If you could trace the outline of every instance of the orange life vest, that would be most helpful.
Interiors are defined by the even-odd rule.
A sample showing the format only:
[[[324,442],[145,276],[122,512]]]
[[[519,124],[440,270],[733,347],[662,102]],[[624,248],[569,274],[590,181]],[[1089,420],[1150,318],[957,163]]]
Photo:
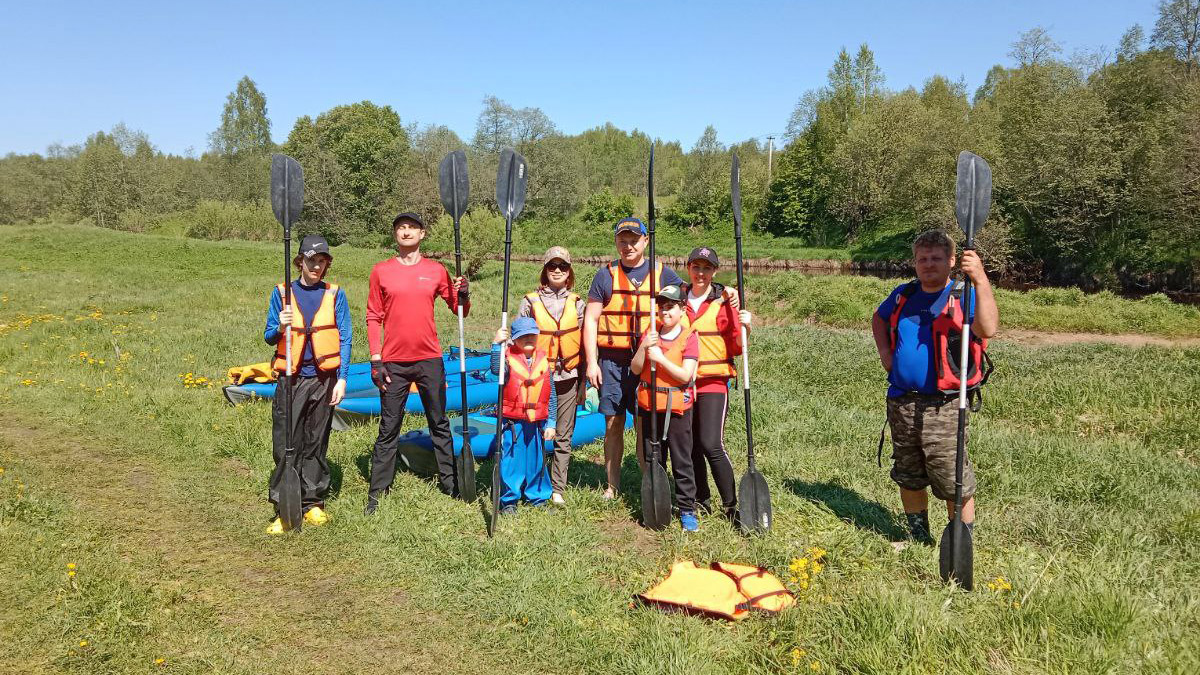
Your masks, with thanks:
[[[715,562],[708,568],[701,568],[689,561],[674,563],[668,577],[644,593],[634,596],[645,604],[662,609],[691,613],[737,621],[755,612],[774,614],[795,605],[795,598],[777,577],[762,567]]]
[[[508,419],[516,419],[534,422],[549,419],[549,403],[551,391],[550,363],[546,353],[540,349],[535,351],[531,364],[527,364],[523,353],[514,346],[507,350],[504,394],[502,404],[502,416]]]
[[[638,336],[642,335],[650,324],[650,306],[652,297],[660,290],[662,283],[662,263],[656,263],[653,270],[654,282],[652,289],[646,277],[640,286],[634,286],[618,262],[611,262],[609,268],[613,282],[612,294],[608,302],[603,308],[598,322],[597,345],[602,348],[632,349]]]
[[[568,293],[561,316],[557,321],[545,306],[537,292],[531,292],[525,296],[530,303],[533,317],[537,323],[539,330],[537,349],[545,352],[555,368],[556,372],[571,371],[578,367],[580,359],[582,333],[580,328],[577,304],[579,296],[573,292]]]
[[[681,414],[692,407],[692,397],[688,389],[692,383],[678,381],[663,369],[658,369],[654,406],[654,411],[661,412],[669,409],[672,413]],[[664,353],[668,360],[677,365],[682,366],[684,361],[683,354],[688,338],[692,332],[691,328],[682,327],[678,336]],[[640,375],[641,381],[638,387],[638,404],[644,410],[651,411],[650,392],[651,367],[647,356],[647,361]]]
[[[299,371],[306,342],[311,339],[314,362],[318,370],[331,371],[338,369],[340,365],[340,336],[336,321],[335,304],[338,286],[333,284],[328,284],[319,306],[313,318],[311,326],[306,326],[303,314],[298,307],[293,307],[293,317],[291,325],[292,339],[292,364],[291,371],[294,375]],[[278,372],[286,372],[286,336],[281,336],[276,346],[276,352],[272,364],[272,369]],[[280,283],[277,287],[281,298],[285,297],[284,285]]]
[[[937,386],[940,392],[947,395],[959,393],[960,387],[959,375],[964,314],[961,305],[965,287],[962,281],[955,281],[949,290],[944,309],[934,318],[931,328],[933,343],[931,356],[936,374]],[[986,352],[987,340],[971,333],[968,349],[967,390],[975,390],[985,384],[992,369],[992,361]],[[901,288],[889,320],[890,326],[890,349],[895,352],[901,311],[908,298],[920,289],[920,281],[914,280]]]
[[[721,293],[717,298],[711,301],[701,314],[697,315],[694,320],[688,319],[685,310],[683,319],[685,327],[690,327],[698,336],[700,354],[696,376],[698,379],[719,377],[730,378],[736,374],[733,357],[729,353],[729,349],[724,334],[718,330],[717,318],[727,302]]]

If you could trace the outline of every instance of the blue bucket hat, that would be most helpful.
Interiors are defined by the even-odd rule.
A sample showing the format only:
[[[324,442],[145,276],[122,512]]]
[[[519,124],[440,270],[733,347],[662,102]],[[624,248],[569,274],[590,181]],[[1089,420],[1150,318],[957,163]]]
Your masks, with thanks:
[[[532,317],[519,317],[512,322],[511,329],[511,339],[515,340],[520,337],[528,335],[536,335],[540,333],[537,323]]]

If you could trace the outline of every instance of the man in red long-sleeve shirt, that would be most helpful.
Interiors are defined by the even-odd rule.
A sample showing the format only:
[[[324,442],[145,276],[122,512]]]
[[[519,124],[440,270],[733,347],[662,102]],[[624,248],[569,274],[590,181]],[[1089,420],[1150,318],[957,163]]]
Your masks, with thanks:
[[[370,274],[366,319],[373,380],[380,390],[381,404],[380,427],[373,451],[368,499],[365,511],[369,516],[377,509],[379,499],[392,487],[396,469],[397,441],[411,384],[415,383],[425,411],[439,474],[439,487],[444,494],[456,494],[452,437],[446,413],[445,370],[434,318],[435,299],[440,296],[453,314],[462,302],[464,316],[469,313],[468,283],[463,276],[451,281],[445,266],[422,257],[419,248],[426,234],[425,224],[417,214],[409,212],[398,215],[392,223],[398,251],[396,256],[375,265]]]

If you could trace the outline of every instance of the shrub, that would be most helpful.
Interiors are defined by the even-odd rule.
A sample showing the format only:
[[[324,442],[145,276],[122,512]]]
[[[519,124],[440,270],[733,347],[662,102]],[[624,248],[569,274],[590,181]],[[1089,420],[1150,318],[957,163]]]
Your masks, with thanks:
[[[212,200],[201,200],[194,209],[186,231],[188,237],[216,240],[225,239],[269,240],[280,236],[280,228],[268,204],[264,202],[258,202],[251,204]]]

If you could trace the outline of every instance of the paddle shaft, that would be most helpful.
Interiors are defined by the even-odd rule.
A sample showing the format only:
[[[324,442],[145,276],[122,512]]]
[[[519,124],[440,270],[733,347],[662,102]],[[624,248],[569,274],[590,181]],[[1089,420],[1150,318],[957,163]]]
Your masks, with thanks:
[[[489,537],[493,536],[496,527],[503,483],[501,471],[504,432],[503,423],[503,400],[504,396],[507,352],[507,342],[501,345],[498,373],[498,392],[496,408],[496,425],[497,443],[493,477],[493,507],[490,517]],[[508,326],[508,307],[513,211],[512,197],[516,184],[516,174],[510,168],[508,175],[509,183],[508,188],[509,202],[505,206],[505,234],[504,263],[502,285],[502,318],[501,331],[506,330]]]
[[[959,387],[959,408],[956,443],[955,478],[955,505],[953,526],[950,531],[952,560],[957,561],[961,559],[961,547],[963,543],[959,534],[962,523],[963,499],[963,476],[965,460],[966,429],[968,413],[968,363],[970,334],[973,315],[971,304],[973,287],[970,277],[965,275],[961,310],[963,321],[960,350]],[[974,217],[975,205],[972,199],[968,219],[968,226],[964,251],[974,250]]]
[[[460,383],[461,401],[461,436],[463,440],[462,456],[456,461],[463,462],[467,461],[465,454],[471,452],[467,421],[467,401],[466,384],[467,374],[465,361],[466,357],[463,307],[464,303],[464,295],[460,289],[457,299],[457,311],[459,342]],[[451,178],[453,207],[452,211],[454,230],[456,279],[461,278],[462,272],[461,232],[457,174],[457,165],[451,161]],[[459,485],[459,494],[463,494],[464,486]]]
[[[291,390],[292,364],[292,325],[285,326],[285,376],[283,390],[285,418],[285,463],[290,460],[293,450],[292,427],[292,394]],[[290,247],[291,239],[290,235],[291,225],[290,218],[286,218],[284,229],[284,261],[285,273],[284,298],[284,308],[290,308],[292,303],[291,282],[291,262]],[[286,190],[284,196],[286,214],[289,197]]]
[[[742,370],[741,375],[744,398],[744,407],[748,460],[747,471],[751,473],[756,472],[756,467],[751,419],[751,408],[750,375],[748,363],[748,336],[745,326],[739,322],[742,345]],[[743,257],[741,225],[740,218],[735,221],[735,232],[736,270],[740,310],[745,308]]]

